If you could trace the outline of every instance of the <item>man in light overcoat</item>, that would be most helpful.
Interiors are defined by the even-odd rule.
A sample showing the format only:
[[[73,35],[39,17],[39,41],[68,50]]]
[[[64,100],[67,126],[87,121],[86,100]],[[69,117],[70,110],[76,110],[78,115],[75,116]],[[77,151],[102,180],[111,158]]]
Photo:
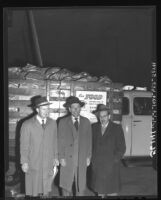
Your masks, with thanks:
[[[69,109],[70,115],[60,120],[58,127],[58,149],[59,161],[61,165],[60,170],[60,186],[62,189],[63,196],[70,196],[74,195],[79,196],[84,196],[86,188],[86,174],[87,166],[89,166],[91,158],[92,139],[91,130],[91,126],[90,121],[86,118],[80,115],[81,108],[84,104],[84,102],[81,102],[78,98],[74,96],[68,97],[64,106]],[[72,193],[72,188],[75,188],[75,193],[76,194]]]
[[[34,105],[29,105],[36,109],[37,113],[35,116],[27,120],[23,123],[21,128],[20,145],[20,160],[22,167],[22,169],[25,174],[25,192],[27,196],[48,196],[51,191],[52,187],[53,167],[58,165],[57,140],[57,126],[56,122],[52,119],[48,117],[49,113],[49,103],[45,97],[38,96],[35,100]]]

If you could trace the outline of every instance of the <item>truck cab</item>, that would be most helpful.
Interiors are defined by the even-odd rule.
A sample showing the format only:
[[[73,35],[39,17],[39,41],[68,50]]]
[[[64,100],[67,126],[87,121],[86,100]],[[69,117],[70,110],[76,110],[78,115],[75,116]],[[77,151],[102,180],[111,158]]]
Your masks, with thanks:
[[[151,134],[152,126],[152,94],[150,91],[134,90],[125,90],[122,102],[122,126],[124,131],[126,144],[126,150],[125,157],[149,157],[150,155]]]

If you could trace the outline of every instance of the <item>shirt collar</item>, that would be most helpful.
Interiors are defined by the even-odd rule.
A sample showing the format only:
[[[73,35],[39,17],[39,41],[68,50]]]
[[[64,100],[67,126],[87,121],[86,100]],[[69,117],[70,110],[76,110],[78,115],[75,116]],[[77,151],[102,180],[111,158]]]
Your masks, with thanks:
[[[105,128],[108,126],[109,122],[108,120],[108,123],[106,125],[102,125],[102,124],[100,125]]]
[[[75,118],[72,114],[72,122],[74,123],[75,122]],[[77,119],[78,119],[78,123],[80,123],[80,116],[78,116]]]
[[[42,124],[42,120],[44,120],[45,125],[46,124],[47,118],[42,119],[39,115],[36,115],[36,117],[40,124]]]

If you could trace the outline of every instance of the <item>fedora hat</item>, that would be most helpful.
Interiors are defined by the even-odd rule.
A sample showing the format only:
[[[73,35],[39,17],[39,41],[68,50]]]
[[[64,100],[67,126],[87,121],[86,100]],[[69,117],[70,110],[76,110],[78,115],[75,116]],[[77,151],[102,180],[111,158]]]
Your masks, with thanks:
[[[97,115],[99,112],[104,111],[108,111],[109,114],[110,110],[109,109],[106,105],[102,104],[98,104],[96,110],[93,111],[93,113]]]
[[[63,104],[64,107],[70,107],[73,103],[77,103],[80,104],[81,108],[82,107],[86,104],[78,99],[80,98],[78,98],[74,96],[71,96],[66,99],[66,103]]]
[[[47,101],[46,97],[43,97],[39,95],[37,96],[35,96],[31,98],[31,104],[27,106],[30,107],[37,108],[41,106],[50,105],[51,103]]]

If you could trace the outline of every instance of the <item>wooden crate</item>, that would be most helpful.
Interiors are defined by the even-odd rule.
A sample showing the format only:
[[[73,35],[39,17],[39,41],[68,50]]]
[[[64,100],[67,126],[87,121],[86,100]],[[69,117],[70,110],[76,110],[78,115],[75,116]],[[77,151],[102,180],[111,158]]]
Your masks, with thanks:
[[[88,116],[92,123],[95,119],[92,111],[96,108],[96,104],[101,102],[99,98],[101,94],[106,96],[106,102],[103,98],[103,102],[107,105],[110,110],[111,116],[112,121],[119,123],[121,120],[121,108],[123,92],[122,91],[122,84],[113,83],[106,77],[92,77],[88,74],[84,72],[78,74],[74,74],[65,69],[55,68],[39,68],[28,64],[25,68],[21,68],[17,67],[15,68],[9,69],[8,75],[9,107],[9,122],[8,120],[9,128],[8,127],[9,135],[9,156],[15,156],[15,145],[18,145],[15,141],[20,131],[21,125],[25,118],[32,113],[32,109],[27,106],[31,103],[30,100],[33,96],[39,95],[46,96],[48,100],[52,103],[50,106],[50,117],[56,120],[67,113],[66,109],[63,106],[66,100],[66,98],[72,95],[76,96],[78,94],[87,94],[91,101],[84,100],[87,106],[89,106],[88,103],[93,101],[93,107],[86,107],[82,108],[82,115],[84,112],[86,117]]]

